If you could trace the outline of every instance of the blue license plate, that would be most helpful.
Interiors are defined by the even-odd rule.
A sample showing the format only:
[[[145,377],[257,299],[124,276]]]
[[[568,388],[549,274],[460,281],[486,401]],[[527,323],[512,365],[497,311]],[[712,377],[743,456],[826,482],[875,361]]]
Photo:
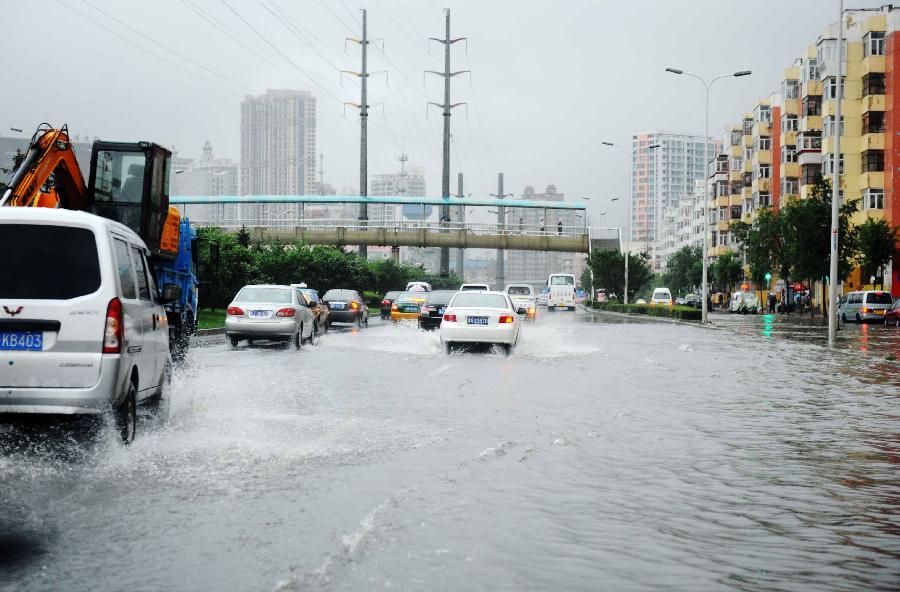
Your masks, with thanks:
[[[411,313],[416,313],[420,312],[420,308],[417,306],[404,306],[402,312]]]
[[[251,310],[249,316],[253,318],[266,318],[270,315],[270,311],[262,310]]]
[[[336,310],[342,310],[346,307],[344,303],[332,303],[331,305],[331,309]]]
[[[0,335],[0,350],[25,351],[41,351],[43,346],[43,332],[2,332]]]
[[[440,308],[438,311],[439,316],[440,315],[443,315],[445,310],[444,308]]]
[[[488,325],[488,317],[467,317],[467,324],[472,325]]]

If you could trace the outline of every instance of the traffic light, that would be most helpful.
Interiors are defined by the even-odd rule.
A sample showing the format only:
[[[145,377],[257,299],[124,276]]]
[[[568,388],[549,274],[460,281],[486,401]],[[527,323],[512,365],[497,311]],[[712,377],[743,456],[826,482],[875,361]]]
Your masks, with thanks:
[[[770,282],[771,280],[772,274],[768,272],[764,275],[766,282]]]

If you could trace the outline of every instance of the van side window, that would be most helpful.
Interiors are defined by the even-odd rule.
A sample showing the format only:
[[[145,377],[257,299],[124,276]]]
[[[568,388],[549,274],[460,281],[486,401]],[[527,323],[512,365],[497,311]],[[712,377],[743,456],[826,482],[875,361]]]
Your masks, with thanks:
[[[148,283],[150,292],[151,300],[156,303],[159,303],[159,299],[160,293],[157,288],[155,276],[156,276],[156,271],[152,261],[144,251],[142,255],[144,259],[147,272]]]
[[[119,239],[113,239],[114,254],[117,267],[119,280],[122,292],[122,297],[126,299],[136,299],[136,289],[132,263],[128,253],[128,247],[126,243]]]
[[[149,301],[151,300],[150,291],[150,286],[145,263],[142,252],[138,249],[132,246],[132,253],[136,269],[137,283],[138,293],[139,299]]]

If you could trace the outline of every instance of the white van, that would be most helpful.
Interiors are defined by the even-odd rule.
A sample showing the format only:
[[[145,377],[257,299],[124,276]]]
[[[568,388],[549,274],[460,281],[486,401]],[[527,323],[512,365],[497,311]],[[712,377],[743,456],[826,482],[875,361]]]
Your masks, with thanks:
[[[565,308],[574,311],[576,307],[575,280],[574,274],[559,273],[549,275],[547,280],[548,296],[548,311],[552,311],[559,308]]]
[[[120,223],[83,212],[56,209],[0,207],[0,258],[3,262],[0,289],[0,413],[65,415],[113,412],[122,440],[128,444],[135,436],[137,404],[164,397],[170,371],[167,317],[157,290],[146,244],[131,230]],[[164,297],[172,301],[178,297],[179,286],[166,285]]]
[[[839,305],[840,318],[843,322],[854,321],[858,323],[873,320],[882,321],[885,315],[893,306],[893,299],[889,291],[855,291],[847,294],[843,303]]]
[[[670,306],[674,303],[669,289],[664,287],[654,289],[650,301],[650,305],[653,306],[659,305]]]

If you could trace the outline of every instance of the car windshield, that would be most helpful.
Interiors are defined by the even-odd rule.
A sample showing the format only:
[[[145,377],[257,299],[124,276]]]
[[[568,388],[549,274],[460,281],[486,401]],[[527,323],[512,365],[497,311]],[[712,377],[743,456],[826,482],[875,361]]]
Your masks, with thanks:
[[[453,297],[457,292],[453,291],[437,291],[431,293],[428,298],[426,302],[429,305],[447,305],[451,301]]]
[[[507,300],[503,295],[499,294],[471,293],[465,293],[461,292],[453,299],[451,303],[453,307],[484,308],[508,308]]]
[[[479,284],[470,284],[461,286],[460,291],[485,291],[489,288],[485,285]]]
[[[522,286],[510,286],[507,291],[509,295],[531,296],[531,292],[530,288]]]
[[[283,287],[249,286],[243,288],[236,297],[234,301],[253,303],[263,303],[290,304],[292,301],[290,288]]]
[[[398,291],[390,291],[385,294],[384,299],[394,301],[400,293],[402,292]]]
[[[328,291],[323,298],[324,301],[331,301],[352,300],[357,299],[356,291],[343,289],[334,289]]]
[[[575,284],[574,277],[570,276],[565,276],[562,275],[558,276],[552,276],[550,279],[550,286],[558,286],[573,285]]]
[[[891,294],[887,292],[874,292],[868,294],[866,300],[867,304],[889,305],[893,305],[893,300]]]
[[[401,293],[394,301],[399,304],[404,303],[420,303],[426,300],[427,294],[423,292],[416,292],[410,291]]]
[[[304,289],[302,288],[298,291],[303,294],[308,302],[314,302],[318,300],[318,296],[315,290],[309,289]]]

